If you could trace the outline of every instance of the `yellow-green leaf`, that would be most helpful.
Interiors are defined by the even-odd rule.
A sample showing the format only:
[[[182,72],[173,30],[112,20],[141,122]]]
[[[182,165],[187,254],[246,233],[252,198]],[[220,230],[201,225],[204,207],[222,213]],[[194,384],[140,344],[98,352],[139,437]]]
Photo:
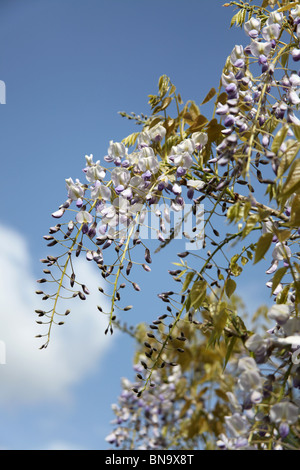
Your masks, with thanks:
[[[276,134],[272,143],[271,150],[272,152],[277,153],[285,138],[289,129],[289,128],[288,124],[284,124]]]
[[[212,87],[204,99],[201,104],[202,105],[208,102],[216,95],[216,91],[215,88]]]
[[[225,283],[225,289],[226,295],[227,295],[229,299],[233,293],[236,289],[236,283],[233,279],[229,278],[228,278]]]
[[[275,290],[279,284],[282,278],[286,272],[287,271],[287,267],[281,267],[276,271],[272,281],[272,292],[273,294]]]
[[[290,170],[281,192],[280,197],[285,199],[292,195],[295,192],[299,190],[300,186],[300,160],[298,159],[291,164]]]
[[[214,317],[213,322],[214,322],[214,326],[211,335],[209,339],[208,344],[209,345],[215,344],[220,338],[226,325],[227,320],[228,316],[227,310],[226,308],[222,308]]]
[[[193,278],[195,273],[191,271],[187,273],[184,283],[183,282],[182,292],[185,292]]]
[[[284,6],[280,7],[277,11],[278,12],[282,12],[295,8],[298,4],[298,2],[290,2],[290,3]]]
[[[200,307],[204,300],[206,296],[206,288],[207,284],[206,281],[195,281],[193,285],[190,292],[189,296],[190,302],[190,308],[193,307],[197,310]]]
[[[258,241],[256,247],[255,253],[254,264],[255,264],[261,260],[264,256],[268,250],[272,242],[273,236],[274,235],[270,232],[269,232],[262,234]]]
[[[291,208],[291,212],[289,225],[292,227],[299,227],[300,225],[300,195],[298,194],[297,196],[296,194],[292,202]]]

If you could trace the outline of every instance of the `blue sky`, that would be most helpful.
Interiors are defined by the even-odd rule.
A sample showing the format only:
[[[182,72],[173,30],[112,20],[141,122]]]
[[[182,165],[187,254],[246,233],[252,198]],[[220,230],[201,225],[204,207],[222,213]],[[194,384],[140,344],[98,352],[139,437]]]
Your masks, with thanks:
[[[52,224],[51,213],[66,199],[65,178],[80,178],[86,154],[101,160],[106,153],[110,140],[118,141],[137,129],[134,125],[118,115],[119,111],[149,113],[148,94],[156,93],[159,76],[167,73],[185,100],[192,99],[199,105],[212,85],[217,87],[223,66],[234,45],[247,42],[243,32],[229,28],[232,10],[222,7],[223,1],[210,0],[64,0],[0,0],[0,79],[6,83],[6,104],[0,107],[1,137],[0,141],[1,161],[0,192],[2,201],[0,217],[0,338],[6,345],[6,365],[0,365],[0,449],[106,449],[105,437],[111,430],[110,421],[113,417],[110,408],[120,392],[120,376],[132,376],[131,367],[134,345],[128,337],[103,337],[104,323],[92,304],[77,305],[63,328],[55,331],[48,350],[40,351],[34,335],[40,332],[35,324],[36,288],[35,280],[41,276],[42,266],[38,260],[48,255],[43,238]],[[128,323],[152,319],[159,313],[160,304],[155,295],[161,291],[162,277],[170,267],[172,251],[159,255],[159,262],[153,262],[153,275],[140,276],[143,293],[128,298],[135,306],[133,313],[128,315]],[[260,303],[265,286],[258,286],[253,276],[247,278],[246,301]],[[97,291],[97,274],[89,266],[82,266],[82,272]],[[171,282],[165,274],[164,290],[169,288]]]

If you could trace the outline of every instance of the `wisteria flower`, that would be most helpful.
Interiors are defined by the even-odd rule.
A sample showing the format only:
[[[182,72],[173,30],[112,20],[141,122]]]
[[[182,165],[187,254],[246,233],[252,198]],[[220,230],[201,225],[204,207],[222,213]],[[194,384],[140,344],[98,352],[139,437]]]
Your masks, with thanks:
[[[108,153],[108,155],[104,157],[105,161],[110,162],[120,163],[122,158],[126,158],[128,151],[124,143],[120,142],[114,142],[112,139],[109,144]]]
[[[298,24],[300,21],[300,5],[297,5],[295,8],[291,9],[290,14],[294,22],[294,24]]]
[[[166,130],[164,126],[159,123],[158,124],[151,128],[148,132],[151,140],[152,140],[155,142],[159,142],[164,138],[166,134]]]
[[[208,140],[208,137],[206,133],[204,132],[196,132],[191,135],[191,139],[194,145],[195,150],[201,150],[206,144]]]
[[[113,169],[111,173],[111,179],[113,183],[115,188],[121,185],[125,187],[126,187],[130,180],[130,172],[125,168],[117,167]]]
[[[225,419],[226,424],[232,436],[237,437],[243,436],[247,433],[249,428],[249,424],[245,416],[243,416],[238,413],[235,413],[231,416],[226,416]]]
[[[81,211],[77,213],[76,217],[76,221],[81,224],[88,224],[92,223],[93,219],[93,216],[87,211]]]
[[[101,182],[97,180],[91,190],[91,198],[95,200],[96,199],[102,199],[106,201],[111,199],[111,192],[110,188],[100,183]]]
[[[270,13],[266,23],[268,25],[277,24],[281,26],[283,22],[284,18],[284,16],[282,12],[274,11]]]
[[[193,162],[192,155],[195,149],[195,144],[192,139],[188,138],[189,139],[185,139],[176,146],[173,146],[171,150],[171,154],[168,158],[170,163],[174,163],[176,167],[181,167],[184,169],[188,169],[192,166]]]
[[[262,34],[263,38],[267,41],[270,41],[278,39],[280,32],[280,28],[281,30],[280,24],[276,23],[274,23],[264,27],[262,30]]]
[[[68,192],[68,197],[73,201],[81,200],[84,196],[84,190],[79,180],[77,179],[75,183],[74,182],[72,178],[69,178],[64,181],[66,181],[66,185]]]
[[[238,382],[239,386],[247,395],[249,394],[252,403],[260,403],[262,399],[262,388],[264,379],[261,376],[257,367],[255,370],[251,369],[247,369],[243,371],[239,377]]]
[[[270,420],[275,423],[280,423],[279,430],[281,437],[286,437],[289,432],[289,425],[295,423],[298,419],[298,407],[289,401],[285,400],[277,403],[271,407],[270,414]]]
[[[151,138],[150,133],[145,130],[145,131],[140,132],[137,138],[137,144],[139,149],[140,149],[144,147],[148,147],[149,146],[151,142]]]
[[[268,317],[275,321],[280,325],[282,325],[286,323],[289,318],[291,314],[291,308],[289,305],[283,304],[276,304],[272,306],[268,312]]]
[[[291,53],[293,60],[296,62],[300,60],[300,49],[298,48],[293,48],[292,52]]]
[[[286,245],[280,242],[277,242],[274,249],[272,253],[272,258],[275,260],[281,261],[291,257],[292,253],[291,254],[291,249]]]
[[[192,188],[196,190],[200,190],[204,187],[205,183],[203,181],[199,180],[191,180],[187,181],[187,187]]]
[[[252,17],[251,19],[244,24],[244,29],[246,33],[250,38],[254,39],[258,37],[261,27],[261,20],[258,18]]]
[[[145,147],[141,149],[137,166],[138,166],[139,170],[144,173],[148,170],[152,173],[155,174],[159,171],[159,163],[154,151],[151,147]]]
[[[256,40],[253,40],[251,43],[250,48],[252,55],[258,58],[259,57],[261,56],[268,57],[271,51],[272,47],[272,46],[271,42],[260,42]]]
[[[236,45],[232,51],[230,57],[231,64],[235,67],[240,68],[244,67],[245,63],[245,59],[244,50],[242,45]]]
[[[93,182],[97,180],[103,180],[106,174],[106,170],[102,167],[101,168],[100,162],[99,160],[94,163],[93,160],[93,156],[92,154],[88,156],[87,155],[85,156],[86,162],[86,166],[83,170],[86,176],[87,181],[92,182]]]

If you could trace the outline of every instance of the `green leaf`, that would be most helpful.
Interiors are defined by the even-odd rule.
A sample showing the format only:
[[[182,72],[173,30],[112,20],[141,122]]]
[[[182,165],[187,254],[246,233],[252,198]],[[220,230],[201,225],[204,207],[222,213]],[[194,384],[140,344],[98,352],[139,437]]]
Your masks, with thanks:
[[[167,97],[165,97],[160,105],[159,105],[153,110],[153,114],[155,114],[167,108],[170,104],[173,98],[169,96]]]
[[[242,218],[243,214],[243,209],[240,203],[238,202],[236,202],[236,203],[229,207],[226,214],[227,218],[230,222],[237,222]]]
[[[292,202],[290,220],[289,225],[292,227],[299,227],[300,225],[300,195],[295,195],[295,196]]]
[[[262,235],[261,236],[258,241],[256,247],[255,253],[254,264],[255,264],[261,260],[264,256],[270,247],[271,243],[272,243],[273,235],[271,232],[267,232]]]
[[[278,269],[273,277],[272,284],[272,295],[279,284],[282,278],[286,272],[287,271],[287,267],[282,267]]]
[[[282,12],[295,8],[298,4],[298,2],[290,2],[290,3],[284,6],[280,7],[277,11],[278,12]]]
[[[200,307],[204,300],[206,296],[206,289],[207,285],[206,281],[195,281],[193,285],[189,294],[190,304],[190,308],[193,307],[197,310]]]
[[[276,134],[272,143],[271,150],[272,152],[277,153],[285,138],[289,129],[289,126],[286,124],[284,124],[281,128]]]
[[[130,147],[134,145],[136,141],[138,136],[141,133],[137,132],[131,134],[122,140],[122,141],[126,147],[127,146]]]
[[[293,132],[297,140],[300,141],[300,125],[293,124],[295,125],[292,125]]]
[[[235,336],[233,336],[230,340],[226,350],[225,361],[224,360],[224,365],[223,369],[225,369],[232,353],[234,349],[234,347],[238,338]]]
[[[210,90],[204,99],[201,104],[202,105],[208,102],[216,95],[216,91],[215,88],[211,88]]]
[[[283,153],[279,151],[280,162],[277,173],[277,177],[280,178],[288,169],[292,163],[300,149],[300,142],[292,139],[290,139],[286,141],[286,148],[284,152]],[[282,155],[280,155],[280,153],[282,153]]]
[[[215,344],[220,338],[226,325],[228,316],[228,313],[226,308],[221,308],[218,313],[214,316],[213,320],[214,326],[210,337],[208,341],[208,346]]]
[[[191,271],[187,273],[184,283],[183,282],[182,292],[185,292],[193,278],[195,273]]]
[[[229,278],[228,278],[225,283],[225,289],[226,295],[227,295],[229,299],[233,293],[236,289],[236,283],[233,279]]]
[[[256,225],[259,219],[259,215],[258,214],[255,214],[251,215],[247,218],[245,226],[242,233],[242,237],[245,238],[253,229]]]
[[[280,197],[281,199],[285,199],[291,196],[292,194],[300,189],[300,159],[296,159],[291,165],[289,173],[280,193]]]
[[[229,268],[230,268],[230,272],[236,277],[240,275],[242,271],[242,269],[237,263],[238,258],[239,260],[239,254],[236,254],[231,258]]]

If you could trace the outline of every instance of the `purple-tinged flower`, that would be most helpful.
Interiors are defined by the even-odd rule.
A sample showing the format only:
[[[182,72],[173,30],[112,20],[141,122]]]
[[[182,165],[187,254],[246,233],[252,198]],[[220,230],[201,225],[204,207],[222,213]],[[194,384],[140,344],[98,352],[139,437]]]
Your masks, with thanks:
[[[95,181],[94,185],[91,190],[91,198],[95,200],[96,199],[102,199],[106,201],[110,199],[111,197],[111,192],[110,188],[100,183],[100,181],[96,180],[98,181]]]
[[[164,138],[166,134],[166,130],[164,126],[159,123],[152,128],[148,130],[150,137],[154,142],[159,142]]]
[[[119,184],[116,188],[115,186],[115,191],[117,195],[121,194],[124,189],[125,189],[124,186],[120,184],[120,186]]]
[[[282,12],[274,11],[270,13],[266,23],[268,25],[278,24],[280,26],[282,25],[284,18],[284,16]]]
[[[85,211],[81,211],[77,213],[76,217],[76,221],[81,224],[89,224],[93,221],[93,217],[89,212]]]
[[[149,146],[151,141],[151,137],[148,131],[143,131],[138,135],[137,139],[138,149],[142,149],[143,147],[147,147]]]
[[[56,211],[57,212],[52,213],[52,217],[55,218],[60,218],[64,215],[65,211],[66,210],[62,208]]]
[[[100,162],[99,159],[95,164],[93,161],[93,156],[92,154],[89,156],[85,156],[87,165],[83,170],[86,176],[86,179],[90,182],[94,182],[97,180],[101,180],[105,177],[106,171],[105,169],[100,166]]]
[[[231,83],[227,85],[225,89],[227,93],[229,98],[234,98],[238,96],[238,88],[236,83]]]
[[[277,102],[273,107],[276,118],[281,119],[283,119],[288,108],[287,104],[283,102]]]
[[[233,437],[238,437],[243,436],[247,433],[249,428],[249,424],[245,416],[243,416],[238,413],[235,413],[231,416],[225,416],[226,427],[227,426],[229,430],[229,431]]]
[[[278,260],[273,260],[271,264],[271,265],[266,272],[266,274],[272,274],[277,270],[279,262]]]
[[[279,426],[279,433],[281,437],[282,438],[286,438],[288,435],[290,430],[289,425],[287,422],[281,422]]]
[[[180,195],[182,193],[182,189],[180,185],[177,183],[175,183],[172,187],[172,192],[176,195]]]
[[[261,21],[259,18],[251,17],[249,21],[247,21],[244,25],[244,29],[247,35],[252,39],[254,39],[258,37],[261,27]]]
[[[268,57],[271,51],[272,47],[271,42],[260,42],[256,40],[253,40],[250,46],[251,51],[252,55],[258,58],[258,57],[262,55]]]
[[[191,139],[194,145],[195,150],[199,151],[200,150],[205,146],[208,140],[208,137],[206,133],[204,132],[196,132],[191,135]]]
[[[117,159],[121,159],[126,157],[128,152],[126,147],[124,143],[120,142],[122,143],[116,142],[116,143],[111,140],[109,144],[108,153],[109,160],[105,160],[108,161],[114,161]]]
[[[175,166],[185,168],[183,169],[188,169],[192,166],[193,162],[193,160],[191,154],[187,152],[181,153],[178,152],[179,153],[175,153],[169,157],[169,161],[175,164]],[[177,152],[177,148],[172,147],[172,152]]]
[[[130,180],[130,173],[128,169],[119,167],[117,167],[112,170],[111,175],[111,179],[113,183],[115,188],[121,185],[122,185],[126,188]]]
[[[244,53],[243,46],[239,45],[236,45],[232,51],[230,57],[230,61],[233,66],[237,68],[241,68],[244,67],[245,63],[245,57]]]
[[[143,147],[139,153],[139,157],[137,165],[139,170],[143,173],[145,173],[148,169],[152,174],[156,174],[159,170],[159,163],[157,158],[152,148],[150,147]]]
[[[290,317],[291,313],[291,308],[289,305],[283,304],[276,304],[272,306],[268,312],[268,317],[273,320],[277,323],[282,326],[283,325],[287,322]]]
[[[299,94],[294,90],[292,88],[288,94],[288,98],[289,102],[293,105],[298,105],[300,102]]]
[[[176,175],[179,177],[181,177],[185,175],[186,173],[186,169],[180,166],[180,167],[177,168]]]
[[[294,22],[294,24],[299,24],[300,20],[300,5],[297,5],[296,7],[290,10],[290,14]]]
[[[288,79],[289,84],[293,87],[299,87],[300,85],[300,79],[299,75],[295,72],[292,72],[289,78]]]
[[[286,245],[280,242],[278,242],[275,247],[272,253],[272,258],[275,260],[281,261],[291,257],[292,253],[291,254],[291,249]]]
[[[84,190],[79,180],[77,179],[75,184],[72,178],[71,178],[64,180],[66,181],[66,185],[68,192],[68,197],[73,201],[75,201],[84,197]]]
[[[217,114],[221,116],[225,116],[227,115],[229,111],[229,107],[227,103],[223,104],[219,103],[217,103],[216,115]]]
[[[288,108],[287,113],[287,122],[290,123],[297,125],[295,126],[300,126],[300,119],[296,117],[292,109],[290,108]]]
[[[231,114],[229,114],[229,116],[228,114],[224,120],[224,126],[226,127],[230,127],[234,125],[235,121],[235,117]]]
[[[298,48],[294,48],[291,53],[292,57],[292,59],[296,62],[298,62],[300,59],[300,49]]]
[[[277,403],[271,407],[270,414],[270,420],[275,423],[284,423],[291,424],[295,423],[298,419],[298,407],[289,401],[285,400],[282,401],[278,403]]]
[[[147,170],[146,172],[141,175],[144,181],[147,181],[151,179],[152,175],[151,171]]]
[[[274,23],[264,27],[262,30],[262,34],[263,38],[267,41],[270,41],[278,39],[280,32],[280,28],[281,30],[280,24],[276,23]]]

